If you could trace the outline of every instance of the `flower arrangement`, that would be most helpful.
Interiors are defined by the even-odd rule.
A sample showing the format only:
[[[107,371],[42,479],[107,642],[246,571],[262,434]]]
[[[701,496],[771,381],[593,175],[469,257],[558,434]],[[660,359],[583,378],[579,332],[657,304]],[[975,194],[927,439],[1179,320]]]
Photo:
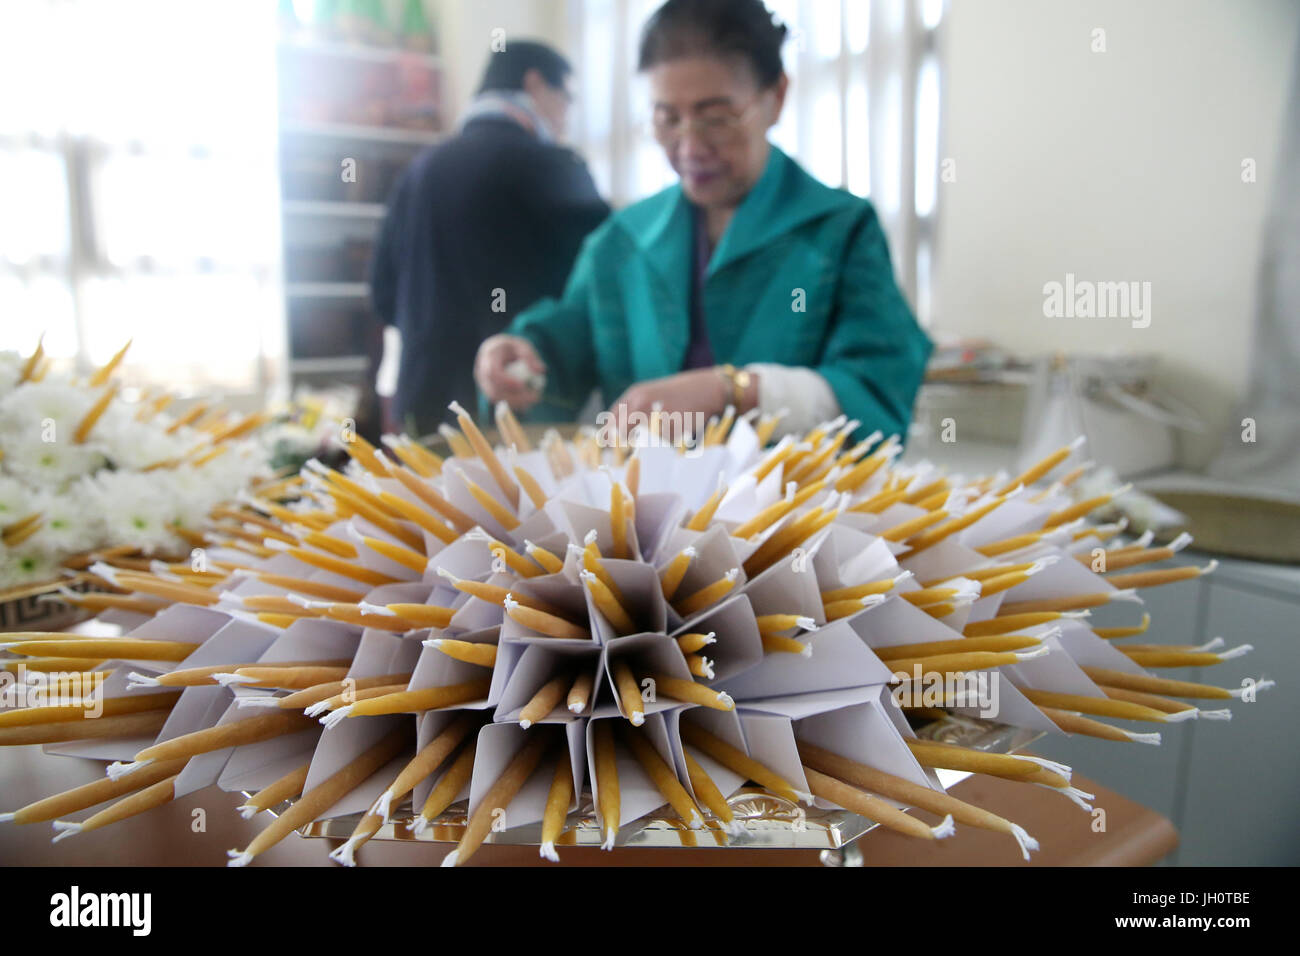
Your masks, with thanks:
[[[1040,786],[1090,810],[1068,767],[1042,758],[982,751],[920,738],[917,728],[954,715],[1047,733],[1084,734],[1125,744],[1159,744],[1164,724],[1231,716],[1199,702],[1253,697],[1267,680],[1230,688],[1166,678],[1153,669],[1217,665],[1250,649],[1129,644],[1149,623],[1094,628],[1090,608],[1140,602],[1138,590],[1199,576],[1213,567],[1145,568],[1184,547],[1124,542],[1122,526],[1088,522],[1111,492],[1074,502],[1068,493],[1085,466],[1043,485],[1077,450],[1066,446],[1020,474],[963,478],[897,462],[899,443],[876,434],[850,446],[857,423],[839,420],[768,446],[779,422],[728,413],[689,446],[662,441],[656,422],[612,448],[587,431],[566,442],[552,431],[536,449],[505,407],[497,409],[501,443],[495,446],[459,407],[447,459],[399,436],[379,448],[348,435],[349,466],[339,471],[314,462],[280,486],[302,496],[292,509],[256,492],[226,505],[253,534],[213,541],[200,562],[138,567],[108,559],[91,567],[121,599],[104,617],[125,627],[119,639],[50,635],[5,643],[4,669],[65,670],[43,684],[67,700],[0,715],[0,745],[57,744],[60,752],[110,759],[106,779],[4,814],[15,823],[53,822],[57,840],[90,832],[208,785],[250,793],[243,813],[279,812],[249,846],[229,851],[238,866],[312,821],[355,815],[355,830],[332,857],[350,865],[357,849],[393,820],[420,835],[451,812],[463,825],[447,864],[464,864],[494,831],[540,825],[539,854],[552,861],[579,823],[592,818],[606,849],[624,843],[656,815],[721,844],[744,845],[753,823],[740,810],[757,792],[793,811],[840,808],[923,841],[948,838],[962,825],[1004,832],[1027,858],[1038,842],[1019,825],[946,793],[935,770],[967,770]],[[61,818],[114,801],[76,822]]]
[[[50,372],[41,346],[27,359],[13,352],[0,352],[0,590],[57,580],[74,557],[110,547],[147,555],[187,554],[215,506],[231,498],[265,467],[266,456],[248,437],[263,422],[264,416],[235,417],[203,404],[180,417],[166,414],[174,396],[159,393],[132,404],[121,399],[113,374],[126,354],[126,347],[87,379]]]

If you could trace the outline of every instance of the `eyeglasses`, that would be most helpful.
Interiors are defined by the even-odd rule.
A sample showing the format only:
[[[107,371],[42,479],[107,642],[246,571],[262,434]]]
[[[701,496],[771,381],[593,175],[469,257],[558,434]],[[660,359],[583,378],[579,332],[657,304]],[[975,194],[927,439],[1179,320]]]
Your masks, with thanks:
[[[693,131],[709,146],[723,146],[735,140],[738,134],[757,108],[759,101],[756,97],[745,107],[738,111],[722,107],[712,107],[705,111],[689,117],[679,116],[672,117],[656,112],[651,122],[651,130],[656,140],[663,146],[672,146],[680,142],[687,130]]]

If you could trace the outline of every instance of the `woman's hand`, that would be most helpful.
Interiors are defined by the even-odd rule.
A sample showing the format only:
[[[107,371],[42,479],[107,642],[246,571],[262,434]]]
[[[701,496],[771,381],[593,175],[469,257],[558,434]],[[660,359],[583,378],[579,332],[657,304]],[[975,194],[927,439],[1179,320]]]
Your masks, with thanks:
[[[514,411],[525,411],[537,403],[541,396],[541,390],[518,377],[510,369],[515,363],[522,362],[532,376],[545,377],[547,368],[530,342],[520,337],[502,334],[487,338],[481,345],[476,356],[474,374],[476,383],[491,402],[506,401]]]
[[[654,406],[659,403],[663,412],[673,417],[669,421],[680,422],[675,428],[684,428],[687,433],[695,432],[694,414],[699,413],[702,417],[701,425],[711,415],[722,413],[731,398],[726,379],[714,368],[702,368],[637,383],[628,388],[612,405],[610,411],[616,421],[620,420],[620,406],[626,406],[621,421],[635,421],[634,417],[647,419]]]

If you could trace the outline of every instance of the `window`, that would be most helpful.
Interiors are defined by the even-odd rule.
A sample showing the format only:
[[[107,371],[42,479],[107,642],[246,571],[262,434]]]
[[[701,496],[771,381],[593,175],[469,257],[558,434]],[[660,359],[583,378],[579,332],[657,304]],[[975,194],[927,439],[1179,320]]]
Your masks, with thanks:
[[[34,0],[5,6],[0,34],[0,84],[11,93],[0,99],[0,276],[0,348],[30,351],[42,331],[47,355],[85,370],[108,359],[128,339],[135,340],[126,361],[133,381],[190,390],[256,393],[262,399],[282,371],[284,325],[279,272],[278,186],[275,171],[275,5],[252,0],[127,0],[110,4],[84,0]]]

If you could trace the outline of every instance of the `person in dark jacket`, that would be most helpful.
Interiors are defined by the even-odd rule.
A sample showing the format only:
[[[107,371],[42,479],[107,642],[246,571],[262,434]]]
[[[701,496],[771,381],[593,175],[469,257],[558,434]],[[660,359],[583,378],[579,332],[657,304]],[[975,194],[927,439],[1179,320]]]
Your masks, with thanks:
[[[560,145],[572,96],[567,87],[572,68],[560,53],[540,43],[513,41],[503,51],[492,54],[478,92],[453,136],[419,154],[395,184],[371,267],[372,302],[381,321],[400,330],[402,346],[394,413],[400,427],[415,434],[428,434],[448,418],[447,405],[454,400],[471,409],[477,405],[473,368],[477,347],[535,301],[560,293],[583,238],[605,219],[610,210],[598,194],[587,167],[575,153]]]

